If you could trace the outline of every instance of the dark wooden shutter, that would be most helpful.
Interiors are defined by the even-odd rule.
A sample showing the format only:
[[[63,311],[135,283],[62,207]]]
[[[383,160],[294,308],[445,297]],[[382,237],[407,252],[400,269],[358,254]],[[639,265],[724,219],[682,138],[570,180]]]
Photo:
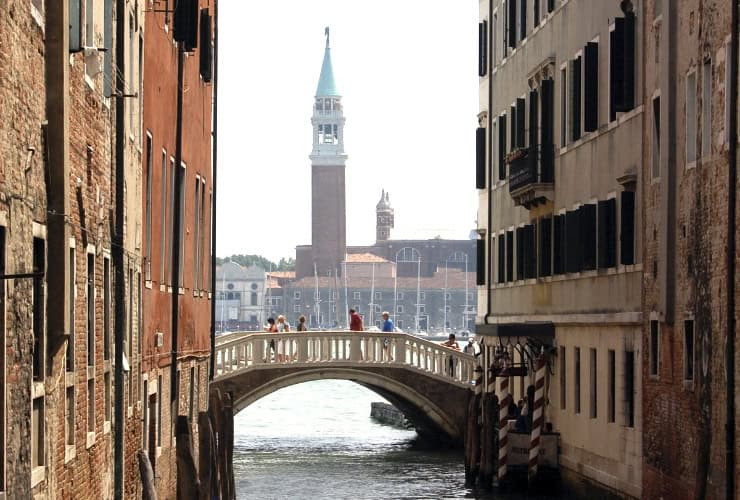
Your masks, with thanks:
[[[527,0],[520,0],[520,5],[519,9],[520,17],[520,39],[525,39],[527,32],[527,18],[526,14],[527,10]]]
[[[579,272],[581,268],[582,256],[582,250],[580,224],[580,219],[578,210],[566,212],[565,230],[566,234],[566,243],[565,247],[566,259],[566,272],[571,273]]]
[[[539,257],[538,261],[539,265],[539,276],[542,277],[551,275],[552,238],[552,218],[548,217],[540,219],[539,226]]]
[[[502,234],[497,237],[498,243],[498,272],[497,279],[498,283],[504,283],[506,280],[506,247],[505,236],[506,235]]]
[[[514,280],[514,254],[513,256],[514,248],[514,231],[506,231],[506,281],[509,282]]]
[[[75,53],[82,50],[82,19],[81,21],[82,9],[81,4],[83,0],[69,0],[69,53]]]
[[[598,43],[590,42],[585,46],[584,91],[584,130],[589,132],[597,130],[598,126],[598,55],[599,47]]]
[[[624,18],[615,18],[615,29],[610,32],[610,80],[609,111],[609,120],[612,121],[616,119],[616,113],[621,110],[621,105],[623,101],[623,87],[621,81],[624,65],[623,51],[624,41]]]
[[[476,131],[476,189],[486,189],[486,167],[485,163],[486,155],[486,129],[482,127],[478,127]]]
[[[540,19],[540,0],[534,0],[533,11],[533,22],[534,26],[538,26]]]
[[[542,80],[541,87],[541,138],[540,143],[541,147],[540,158],[540,173],[542,182],[552,182],[554,177],[554,81],[551,79]]]
[[[634,13],[628,13],[625,18],[624,23],[624,33],[623,48],[624,52],[623,59],[623,89],[622,93],[623,99],[621,111],[629,111],[634,108],[635,94],[635,56],[636,34],[636,22]]]
[[[199,70],[201,76],[206,83],[211,82],[212,78],[212,34],[212,19],[208,9],[205,8],[200,11],[200,64]]]
[[[525,147],[525,133],[526,119],[525,115],[526,101],[524,98],[517,98],[516,103],[516,147],[521,148]]]
[[[517,43],[516,36],[517,17],[516,16],[516,6],[517,0],[509,0],[508,9],[508,31],[507,35],[508,41],[508,47],[515,48]]]
[[[485,285],[486,283],[486,239],[478,239],[477,241],[476,284],[479,285]]]
[[[529,100],[530,104],[529,111],[529,144],[530,150],[534,155],[538,142],[538,103],[538,93],[536,89],[529,92]]]
[[[571,114],[571,137],[572,141],[577,141],[581,136],[581,58],[580,56],[571,61]]]
[[[596,248],[597,244],[596,225],[596,204],[586,204],[579,207],[582,245],[582,270],[592,270],[596,269]]]
[[[634,264],[635,229],[635,223],[634,219],[635,211],[635,193],[631,191],[625,191],[621,193],[621,229],[620,240],[621,244],[620,253],[621,257],[620,260],[621,264],[626,265]]]
[[[507,137],[506,130],[506,115],[504,114],[499,118],[498,137],[499,140],[498,145],[498,160],[499,180],[504,180],[506,177],[506,162],[505,164],[506,146],[507,143],[506,138]]]
[[[524,241],[524,229],[521,227],[516,228],[516,279],[520,280],[524,279],[524,263],[525,259],[524,254],[525,246]]]
[[[174,12],[174,20],[173,37],[175,41],[183,42],[186,51],[191,51],[197,47],[198,37],[198,0],[176,0]]]
[[[554,9],[554,5],[555,1],[553,0],[547,0],[547,9],[548,13],[552,12]]]
[[[517,118],[518,120],[516,104],[510,107],[510,113],[509,115],[511,123],[510,124],[510,145],[509,150],[512,151],[516,149],[517,145]]]
[[[565,271],[565,215],[558,215],[554,217],[553,224],[553,273],[556,275],[563,274]]]
[[[478,75],[482,77],[486,75],[487,71],[487,22],[485,20],[479,23],[479,40],[478,49],[479,53],[478,68]]]
[[[527,250],[525,272],[527,279],[532,279],[537,277],[537,249],[536,226],[535,224],[530,224],[525,227],[526,233],[526,245]]]
[[[616,264],[616,200],[614,198],[598,202],[598,268],[604,268],[614,267]]]

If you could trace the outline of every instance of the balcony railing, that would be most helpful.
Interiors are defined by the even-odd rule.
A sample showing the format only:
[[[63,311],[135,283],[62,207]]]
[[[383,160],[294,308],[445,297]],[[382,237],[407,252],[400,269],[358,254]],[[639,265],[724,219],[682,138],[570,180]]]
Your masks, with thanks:
[[[520,149],[518,154],[513,154],[510,161],[509,192],[511,193],[531,185],[544,184],[553,183],[554,146],[550,144],[548,145],[537,145],[526,148]]]

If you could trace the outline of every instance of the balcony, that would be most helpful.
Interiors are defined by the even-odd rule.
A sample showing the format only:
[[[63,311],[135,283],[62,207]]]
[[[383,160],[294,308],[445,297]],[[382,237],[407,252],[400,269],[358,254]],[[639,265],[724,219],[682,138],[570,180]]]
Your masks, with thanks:
[[[509,165],[509,192],[517,206],[521,205],[529,209],[553,199],[554,181],[554,145],[537,145],[526,148],[521,148],[510,153],[506,160]]]

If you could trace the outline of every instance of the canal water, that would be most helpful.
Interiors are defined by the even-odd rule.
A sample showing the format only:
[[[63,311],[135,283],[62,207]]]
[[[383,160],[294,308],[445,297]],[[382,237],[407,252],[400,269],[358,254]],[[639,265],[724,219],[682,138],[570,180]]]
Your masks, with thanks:
[[[238,499],[429,499],[498,498],[509,500],[524,498],[607,498],[598,492],[570,491],[547,497],[516,495],[495,496],[465,489],[462,452],[446,452],[422,450],[415,446],[415,432],[379,424],[369,418],[371,402],[384,400],[367,389],[348,381],[328,380],[305,383],[285,388],[259,400],[235,416],[234,472]]]

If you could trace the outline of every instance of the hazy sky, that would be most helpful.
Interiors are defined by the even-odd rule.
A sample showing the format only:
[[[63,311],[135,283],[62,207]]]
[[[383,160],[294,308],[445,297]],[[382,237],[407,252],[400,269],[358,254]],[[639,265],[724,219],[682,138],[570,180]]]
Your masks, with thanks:
[[[295,257],[294,246],[311,243],[311,169],[309,156],[312,146],[311,112],[324,52],[324,26],[331,27],[332,62],[345,113],[347,233],[348,245],[372,244],[375,238],[375,207],[382,189],[387,189],[396,216],[392,238],[466,238],[475,226],[477,203],[475,184],[475,132],[478,104],[477,51],[477,0],[376,0],[370,3],[353,0],[296,0],[266,1],[222,0],[219,5],[219,91],[218,256],[253,252],[277,261],[280,257]]]

